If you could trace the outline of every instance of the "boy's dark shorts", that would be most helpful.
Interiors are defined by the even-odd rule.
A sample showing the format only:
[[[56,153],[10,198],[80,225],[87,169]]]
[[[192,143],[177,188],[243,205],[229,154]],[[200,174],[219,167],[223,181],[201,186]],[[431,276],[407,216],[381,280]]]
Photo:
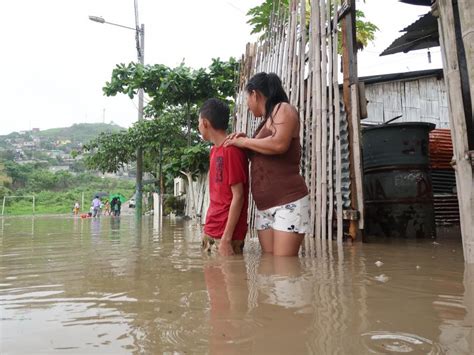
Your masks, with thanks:
[[[202,249],[210,253],[214,250],[217,252],[219,247],[220,239],[214,238],[205,234],[204,234],[202,238]],[[245,240],[231,240],[231,245],[235,254],[242,254],[245,242]]]

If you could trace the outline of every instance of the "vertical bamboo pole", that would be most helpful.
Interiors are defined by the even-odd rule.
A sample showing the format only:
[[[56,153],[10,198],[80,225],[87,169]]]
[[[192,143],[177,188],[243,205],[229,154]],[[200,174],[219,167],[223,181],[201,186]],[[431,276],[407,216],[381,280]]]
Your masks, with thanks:
[[[279,76],[281,78],[284,89],[287,90],[285,79],[287,78],[285,77],[288,59],[288,28],[286,22],[286,9],[283,13],[282,19],[282,39],[280,51],[280,56],[281,60],[280,63],[281,63]]]
[[[296,5],[296,0],[291,0],[289,6],[288,34],[288,43],[287,64],[286,71],[284,74],[286,85],[286,91],[291,103],[292,95],[291,87],[292,79],[292,72],[293,64],[295,61],[294,51],[295,43],[295,33],[296,13],[294,9],[295,3]]]
[[[270,20],[269,37],[268,39],[270,48],[269,49],[269,67],[268,71],[271,72],[273,71],[274,62],[274,58],[275,38],[275,26],[274,22],[275,18],[275,3],[273,3],[272,11]]]
[[[262,53],[261,58],[261,71],[267,71],[267,65],[266,46],[264,42],[260,42],[261,52]]]
[[[315,79],[314,68],[315,43],[313,39],[314,37],[314,25],[313,4],[314,0],[312,0],[310,11],[310,32],[308,41],[309,41],[308,83],[307,88],[307,123],[306,127],[307,135],[307,153],[308,177],[310,192],[311,231],[311,236],[315,238],[316,225],[315,227],[316,213],[316,161],[315,159],[316,155],[314,151],[315,147],[314,139],[315,137],[315,126],[314,122],[315,110],[315,96],[313,96],[313,85]]]
[[[299,25],[300,33],[299,61],[299,104],[300,126],[300,143],[304,150],[305,144],[304,140],[305,124],[305,83],[305,74],[306,52],[306,20],[305,22],[306,14],[306,0],[300,0],[300,21]],[[306,174],[306,168],[305,171]]]
[[[282,73],[281,77],[284,83],[285,87],[285,91],[287,92],[289,91],[287,78],[288,68],[290,64],[290,47],[291,25],[291,11],[290,7],[285,8],[284,14],[284,30],[285,36],[283,60]]]
[[[315,169],[314,179],[312,179],[316,186],[316,214],[315,233],[318,238],[321,238],[321,227],[320,223],[321,219],[321,139],[321,90],[321,33],[318,21],[320,21],[320,11],[319,0],[313,0],[312,17],[313,23],[314,59],[313,71],[314,75],[313,86],[313,149],[312,149],[314,164],[312,164],[312,169]]]
[[[278,50],[278,61],[277,70],[276,72],[278,76],[282,77],[283,68],[284,50],[285,36],[284,15],[281,15],[280,22],[280,34]]]
[[[268,31],[267,36],[267,40],[269,44],[269,58],[268,71],[270,72],[272,71],[273,63],[274,55],[273,57],[273,52],[275,45],[274,31],[275,13],[275,2],[273,2],[272,5],[272,9],[270,17],[270,22]]]
[[[277,35],[276,39],[276,43],[274,51],[275,59],[274,69],[273,71],[278,75],[280,75],[280,70],[281,64],[280,60],[281,58],[280,54],[281,50],[283,33],[282,31],[281,18],[279,18],[277,25],[277,31],[276,35]]]
[[[258,43],[257,42],[256,46],[255,67],[255,71],[257,72],[260,72],[261,70],[260,64],[261,60],[261,49]]]
[[[280,64],[280,51],[282,40],[283,35],[282,30],[283,15],[281,11],[281,4],[279,0],[277,6],[275,10],[275,31],[274,60],[274,67],[273,72],[278,75],[282,74],[279,72]]]
[[[267,67],[266,69],[266,47],[264,42],[262,41],[260,42],[261,54],[260,71],[266,71]]]
[[[321,86],[322,94],[321,121],[321,221],[320,219],[321,227],[321,237],[325,242],[327,238],[327,228],[326,230],[327,222],[327,146],[328,142],[327,135],[327,119],[328,101],[327,92],[327,34],[326,11],[326,5],[325,0],[321,0],[320,7],[321,49]]]
[[[272,50],[272,58],[273,56],[272,63],[271,72],[277,73],[278,61],[278,51],[280,36],[279,19],[275,14],[276,20],[274,24],[274,44]]]
[[[290,6],[287,11],[287,21],[285,25],[286,31],[286,42],[284,58],[284,70],[282,75],[284,78],[285,89],[289,97],[290,89],[290,80],[289,76],[291,72],[290,67],[291,69],[292,58],[291,54],[292,36],[292,29],[293,31],[292,22],[292,12]]]
[[[312,193],[312,184],[313,186],[312,177],[312,79],[313,75],[312,70],[312,56],[311,52],[312,48],[312,40],[309,44],[310,52],[310,58],[308,62],[308,75],[306,89],[306,99],[305,132],[305,179],[308,186],[310,190],[311,220],[314,220],[315,216],[315,197]],[[315,232],[313,227],[312,231],[311,236]]]
[[[301,28],[298,23],[298,19],[299,15],[298,9],[299,0],[294,0],[294,8],[293,10],[295,19],[294,24],[294,49],[292,54],[293,58],[291,86],[292,88],[292,104],[298,108],[300,90],[299,89],[299,76],[300,72],[299,70],[301,62],[299,56],[301,44]]]
[[[329,118],[329,132],[328,155],[328,210],[327,221],[329,245],[331,245],[333,230],[332,226],[333,218],[334,202],[333,179],[333,158],[334,150],[333,152],[334,142],[334,106],[332,81],[333,79],[333,37],[334,33],[331,29],[332,26],[331,21],[331,0],[327,0],[327,7],[328,38],[328,83],[329,99],[328,106],[329,110],[328,114]],[[337,14],[335,14],[336,18]]]
[[[333,39],[333,74],[334,106],[335,135],[336,163],[335,195],[336,197],[336,209],[337,225],[336,232],[337,236],[336,239],[338,244],[341,244],[343,239],[343,227],[342,184],[342,167],[340,125],[340,94],[338,80],[338,2],[334,0]]]

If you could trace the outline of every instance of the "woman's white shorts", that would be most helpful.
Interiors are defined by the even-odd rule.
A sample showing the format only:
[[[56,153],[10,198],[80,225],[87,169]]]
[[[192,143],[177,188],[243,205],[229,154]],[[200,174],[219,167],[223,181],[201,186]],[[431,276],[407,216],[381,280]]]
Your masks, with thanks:
[[[279,231],[300,233],[301,234],[308,233],[310,228],[310,214],[309,197],[308,195],[298,200],[284,205],[283,205],[270,208],[266,210],[257,210],[256,217],[256,230],[265,230],[271,228]]]

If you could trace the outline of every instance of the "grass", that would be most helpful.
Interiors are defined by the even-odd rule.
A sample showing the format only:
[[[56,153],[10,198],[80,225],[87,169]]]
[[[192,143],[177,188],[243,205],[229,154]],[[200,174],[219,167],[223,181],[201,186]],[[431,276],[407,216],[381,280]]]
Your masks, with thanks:
[[[82,201],[82,194],[84,191],[84,206],[81,206],[81,210],[85,211],[89,210],[91,201],[94,193],[98,191],[97,189],[83,189],[77,188],[72,190],[60,192],[46,191],[42,191],[38,193],[26,193],[23,195],[35,195],[35,214],[68,214],[72,213],[72,209],[75,202],[78,201],[81,205]],[[32,199],[23,198],[19,199],[7,199],[4,215],[29,215],[33,214]],[[121,186],[120,188],[108,191],[114,193],[119,192],[128,198],[132,196],[134,192],[133,184],[129,184],[129,186]]]

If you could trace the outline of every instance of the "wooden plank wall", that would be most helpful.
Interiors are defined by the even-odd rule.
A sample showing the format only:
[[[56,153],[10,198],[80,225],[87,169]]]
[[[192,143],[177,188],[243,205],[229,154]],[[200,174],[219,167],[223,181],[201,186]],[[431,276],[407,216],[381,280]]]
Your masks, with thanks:
[[[403,116],[395,122],[427,122],[436,124],[436,128],[449,128],[449,114],[446,89],[444,80],[433,77],[423,77],[423,78],[412,80],[366,84],[365,89],[368,102],[368,116],[367,121],[381,123],[385,122],[399,115]]]

